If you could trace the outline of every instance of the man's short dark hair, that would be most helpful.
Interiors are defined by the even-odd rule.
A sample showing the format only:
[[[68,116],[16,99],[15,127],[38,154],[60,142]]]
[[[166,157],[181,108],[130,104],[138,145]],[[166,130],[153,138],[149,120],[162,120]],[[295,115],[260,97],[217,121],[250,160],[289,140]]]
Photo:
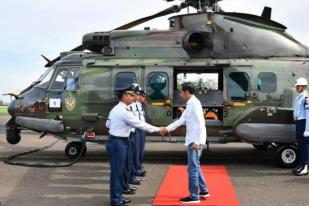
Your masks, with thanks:
[[[186,82],[181,85],[181,90],[185,92],[186,91],[187,91],[191,94],[194,94],[195,92],[195,87],[193,83],[189,82]]]

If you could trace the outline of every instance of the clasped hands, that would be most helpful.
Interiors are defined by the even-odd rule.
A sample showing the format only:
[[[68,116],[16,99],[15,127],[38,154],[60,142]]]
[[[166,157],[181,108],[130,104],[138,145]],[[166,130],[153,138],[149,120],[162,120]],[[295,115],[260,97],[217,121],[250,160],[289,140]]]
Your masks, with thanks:
[[[166,127],[160,127],[160,132],[159,132],[162,137],[167,133],[169,132],[167,131]]]

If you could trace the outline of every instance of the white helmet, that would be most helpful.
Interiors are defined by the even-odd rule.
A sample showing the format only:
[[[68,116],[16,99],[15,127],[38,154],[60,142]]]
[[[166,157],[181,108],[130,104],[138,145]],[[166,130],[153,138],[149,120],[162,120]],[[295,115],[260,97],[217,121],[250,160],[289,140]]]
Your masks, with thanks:
[[[308,84],[307,80],[304,78],[298,78],[295,83],[295,86],[307,86]]]

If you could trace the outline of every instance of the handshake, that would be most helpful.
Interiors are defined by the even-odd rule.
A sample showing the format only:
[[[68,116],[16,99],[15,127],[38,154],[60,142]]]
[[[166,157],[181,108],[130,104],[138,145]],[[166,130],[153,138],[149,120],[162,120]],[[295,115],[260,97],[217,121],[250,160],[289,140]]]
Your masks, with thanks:
[[[169,132],[167,131],[166,127],[160,127],[160,132],[159,132],[162,137],[167,133]]]

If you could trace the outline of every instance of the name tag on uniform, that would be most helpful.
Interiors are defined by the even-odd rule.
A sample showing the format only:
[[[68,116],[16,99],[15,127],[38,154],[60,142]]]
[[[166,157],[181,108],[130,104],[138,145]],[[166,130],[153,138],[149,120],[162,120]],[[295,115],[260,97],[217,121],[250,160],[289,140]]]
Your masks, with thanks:
[[[61,108],[61,99],[49,99],[49,108]]]

